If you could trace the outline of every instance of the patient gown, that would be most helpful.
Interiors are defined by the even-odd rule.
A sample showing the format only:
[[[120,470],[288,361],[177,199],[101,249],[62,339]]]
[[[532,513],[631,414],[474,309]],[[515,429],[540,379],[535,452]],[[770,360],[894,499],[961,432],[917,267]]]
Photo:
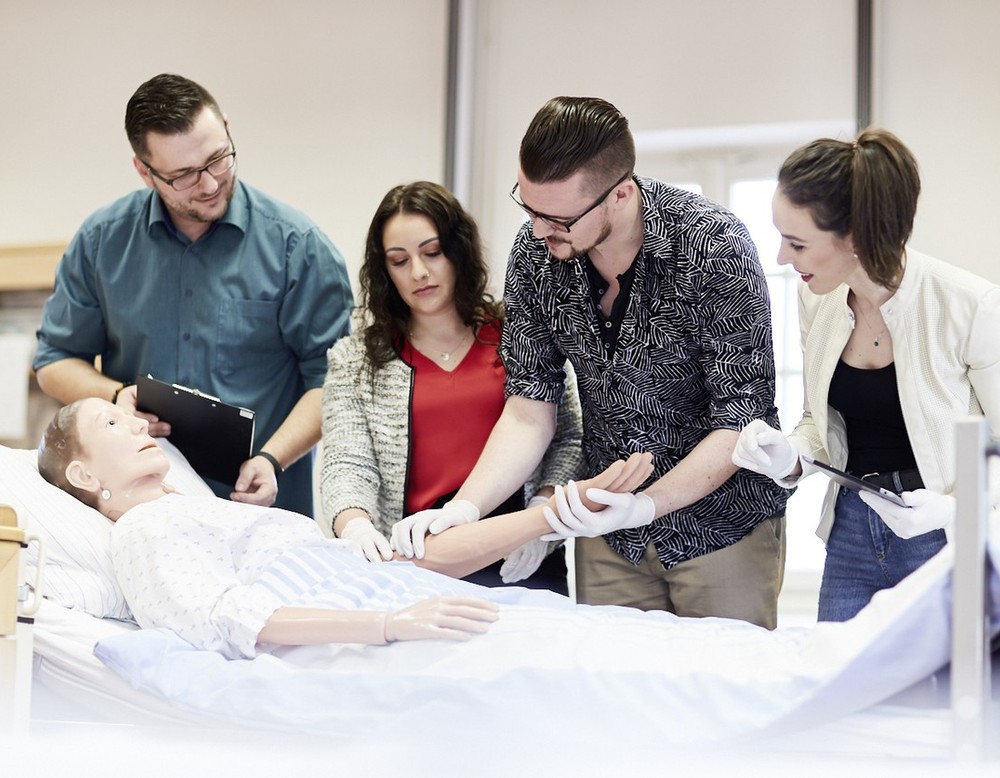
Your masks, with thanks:
[[[128,510],[112,528],[112,558],[117,578],[137,623],[143,627],[168,627],[196,647],[220,652],[229,658],[253,658],[263,647],[256,645],[256,637],[273,611],[284,606],[319,606],[345,610],[396,610],[428,597],[447,595],[481,596],[483,588],[416,567],[410,561],[373,564],[354,555],[345,542],[325,537],[314,520],[292,512],[232,502],[214,497],[171,494]]]

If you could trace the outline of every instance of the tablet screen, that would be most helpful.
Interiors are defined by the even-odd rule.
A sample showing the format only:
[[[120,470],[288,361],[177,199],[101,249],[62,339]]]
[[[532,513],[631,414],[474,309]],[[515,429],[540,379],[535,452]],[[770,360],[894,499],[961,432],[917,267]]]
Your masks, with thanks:
[[[898,505],[906,507],[906,503],[895,493],[867,482],[858,477],[802,454],[801,460],[815,467],[837,483],[855,491],[867,491],[878,495]]]

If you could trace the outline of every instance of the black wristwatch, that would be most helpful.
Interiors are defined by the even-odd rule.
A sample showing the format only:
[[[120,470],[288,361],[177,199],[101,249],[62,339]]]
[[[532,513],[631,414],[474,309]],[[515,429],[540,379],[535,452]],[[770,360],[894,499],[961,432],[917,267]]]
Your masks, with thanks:
[[[284,471],[277,459],[268,452],[262,450],[253,455],[256,457],[262,457],[272,464],[276,476],[281,475]]]

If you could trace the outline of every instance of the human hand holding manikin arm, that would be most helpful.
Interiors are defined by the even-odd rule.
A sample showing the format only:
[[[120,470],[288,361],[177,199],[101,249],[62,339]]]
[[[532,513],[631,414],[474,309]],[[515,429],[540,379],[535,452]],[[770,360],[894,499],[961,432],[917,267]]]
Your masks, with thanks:
[[[332,524],[336,536],[350,543],[352,551],[357,555],[371,562],[387,561],[393,558],[393,554],[389,541],[375,526],[368,514],[361,510],[352,508],[341,512]]]
[[[639,494],[610,494],[583,482],[556,489],[555,504],[547,515],[550,525],[549,538],[596,537],[617,530],[643,526],[662,516],[695,502],[715,490],[737,470],[730,461],[737,434],[733,430],[719,429],[710,433],[668,472]]]
[[[427,533],[438,534],[449,528],[478,521],[482,513],[488,513],[526,482],[544,455],[555,430],[556,405],[511,395],[506,401],[502,412],[475,466],[453,500],[440,509],[430,509],[413,514],[394,524],[391,541],[393,549],[404,557],[422,558],[424,551],[424,538]]]
[[[543,507],[536,506],[522,511],[493,517],[469,524],[459,526],[437,535],[426,537],[426,553],[422,559],[413,560],[417,565],[454,577],[463,577],[507,556],[515,549],[552,531],[544,516]],[[652,456],[647,453],[631,455],[628,460],[619,460],[594,478],[581,481],[580,485],[584,491],[590,487],[613,492],[629,492],[642,484],[652,473]],[[599,504],[584,500],[590,510],[599,510]],[[547,507],[554,510],[554,500],[550,500]]]

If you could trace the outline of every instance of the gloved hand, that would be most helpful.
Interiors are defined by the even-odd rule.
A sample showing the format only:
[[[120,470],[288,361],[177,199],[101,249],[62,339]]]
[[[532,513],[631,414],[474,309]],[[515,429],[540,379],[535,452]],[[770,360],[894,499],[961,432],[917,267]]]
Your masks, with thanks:
[[[597,537],[613,531],[643,526],[655,520],[655,505],[652,499],[643,493],[636,494],[611,492],[601,489],[591,488],[586,491],[587,498],[593,502],[607,507],[593,511],[583,505],[576,483],[571,480],[565,488],[556,486],[555,499],[558,515],[548,507],[543,508],[543,513],[553,532],[542,537],[546,540],[574,537]]]
[[[388,642],[428,639],[468,640],[474,634],[487,632],[490,624],[498,619],[498,607],[485,599],[463,597],[436,597],[421,601],[395,612],[387,614],[384,624],[384,638]]]
[[[550,545],[548,541],[538,538],[529,541],[511,552],[506,558],[500,569],[501,580],[505,583],[513,583],[524,580],[535,573],[548,554]]]
[[[756,418],[742,429],[732,455],[733,465],[751,470],[776,480],[783,479],[793,471],[799,460],[799,455],[785,436],[762,420]]]
[[[371,520],[365,517],[358,516],[349,520],[340,533],[340,537],[350,543],[351,551],[356,555],[371,562],[379,562],[383,560],[391,560],[393,555],[388,539],[380,532],[376,528]]]
[[[417,512],[401,520],[394,525],[391,534],[391,547],[401,555],[410,558],[415,557],[421,560],[424,556],[424,538],[427,533],[438,534],[449,528],[462,524],[476,522],[480,517],[479,509],[467,500],[451,500],[439,509],[429,509]]]
[[[900,538],[907,539],[938,529],[948,528],[953,522],[955,514],[955,498],[926,489],[919,489],[912,491],[904,492],[900,495],[908,507],[899,506],[873,493],[860,491],[861,500],[874,510],[889,528]]]
[[[535,573],[549,552],[550,542],[538,538],[527,542],[510,553],[506,558],[500,569],[501,580],[505,583],[514,583],[526,579]],[[548,505],[548,498],[536,495],[528,501],[526,508],[540,507]]]

